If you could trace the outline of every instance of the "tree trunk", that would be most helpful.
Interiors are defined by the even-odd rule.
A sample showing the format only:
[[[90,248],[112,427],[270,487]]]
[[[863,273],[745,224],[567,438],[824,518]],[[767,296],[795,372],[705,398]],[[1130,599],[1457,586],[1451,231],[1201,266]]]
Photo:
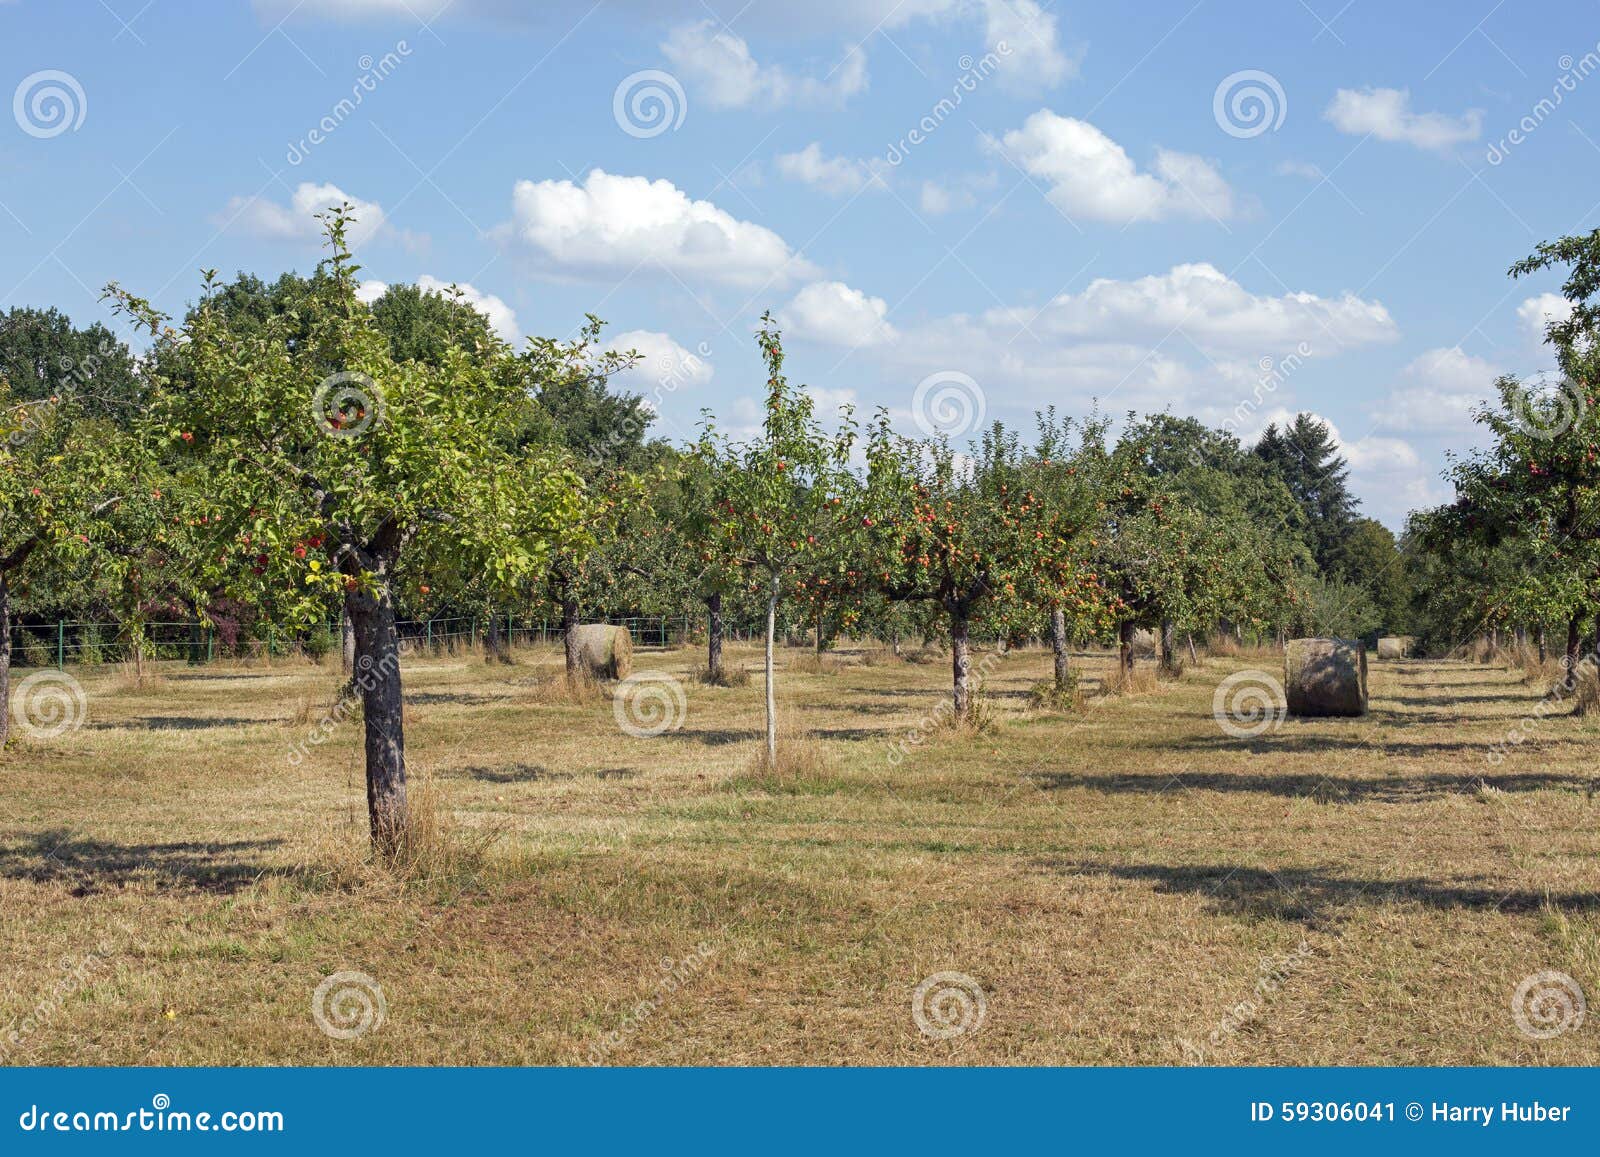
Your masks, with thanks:
[[[361,591],[347,595],[346,606],[355,632],[357,651],[353,684],[361,695],[363,708],[367,792],[371,837],[376,853],[391,859],[403,844],[409,824],[403,727],[403,697],[396,618],[390,593],[385,585],[374,592]]]
[[[142,625],[136,625],[129,629],[133,649],[136,687],[142,688],[144,683],[144,634]]]
[[[1580,635],[1582,622],[1580,616],[1572,615],[1568,622],[1564,659],[1565,670],[1562,681],[1563,686],[1569,690],[1575,686],[1581,649]]]
[[[1191,661],[1196,667],[1200,666],[1196,647],[1192,633],[1186,634],[1187,646]]]
[[[1054,682],[1057,690],[1064,690],[1069,680],[1069,662],[1064,611],[1058,606],[1051,609],[1050,624],[1050,632],[1054,663]]]
[[[348,676],[354,674],[357,656],[357,647],[355,627],[347,609],[341,612],[340,625],[341,647],[341,672]]]
[[[714,681],[721,678],[722,671],[722,657],[724,638],[724,623],[722,613],[722,596],[720,592],[713,592],[705,597],[708,617],[708,639],[707,648],[708,676]]]
[[[1132,620],[1125,620],[1119,624],[1119,667],[1124,677],[1131,676],[1134,668],[1133,645],[1133,638],[1135,626]]]
[[[1160,624],[1160,635],[1159,642],[1161,667],[1166,672],[1171,673],[1176,670],[1174,651],[1174,625],[1170,619],[1163,619]]]
[[[816,658],[820,661],[824,651],[823,618],[823,612],[819,609],[815,617],[815,642],[814,646]]]
[[[950,628],[952,648],[953,700],[954,719],[959,722],[964,722],[970,717],[971,703],[969,635],[969,621],[965,614],[957,610],[950,610]]]
[[[779,579],[774,575],[770,581],[766,620],[764,666],[765,672],[765,735],[767,765],[770,772],[776,773],[777,766],[776,715],[774,676],[774,643],[777,605],[779,594]]]
[[[0,570],[0,749],[8,742],[11,716],[10,703],[10,680],[12,660],[12,640],[9,577],[6,572]]]
[[[490,608],[486,637],[487,657],[503,664],[509,664],[511,660],[505,630],[505,620]]]
[[[576,629],[579,625],[579,605],[572,597],[562,597],[561,604],[566,673],[570,679],[579,676],[581,664]]]
[[[1536,628],[1536,643],[1538,650],[1538,658],[1541,665],[1547,661],[1547,646],[1546,629],[1544,623],[1539,623]]]

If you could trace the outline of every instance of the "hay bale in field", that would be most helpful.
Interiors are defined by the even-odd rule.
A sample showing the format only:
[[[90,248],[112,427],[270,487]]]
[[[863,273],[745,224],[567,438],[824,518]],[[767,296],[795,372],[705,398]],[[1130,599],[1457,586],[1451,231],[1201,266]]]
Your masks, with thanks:
[[[1285,652],[1285,690],[1288,712],[1303,716],[1358,716],[1366,713],[1368,703],[1366,650],[1359,640],[1308,638],[1287,641]]]
[[[1377,655],[1379,659],[1390,660],[1403,659],[1409,657],[1415,644],[1415,636],[1387,636],[1378,638],[1377,645]]]
[[[576,627],[574,635],[579,662],[585,671],[597,678],[617,680],[626,678],[631,673],[633,650],[631,635],[626,627],[604,624],[589,624]]]

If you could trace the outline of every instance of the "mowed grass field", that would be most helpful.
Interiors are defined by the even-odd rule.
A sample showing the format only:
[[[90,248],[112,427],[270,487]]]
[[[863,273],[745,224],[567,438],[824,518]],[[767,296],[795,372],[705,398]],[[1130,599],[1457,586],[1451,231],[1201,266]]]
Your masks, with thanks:
[[[1537,705],[1542,690],[1511,669],[1449,662],[1374,662],[1368,718],[1288,722],[1254,740],[1228,737],[1212,716],[1213,688],[1233,670],[1275,667],[1272,655],[1209,660],[1144,695],[1094,697],[1109,656],[1077,655],[1092,695],[1076,713],[1029,711],[1026,688],[1048,675],[1049,654],[1024,650],[990,661],[988,733],[943,733],[897,757],[890,744],[933,712],[948,687],[947,663],[862,662],[848,650],[836,672],[781,672],[781,702],[792,732],[808,733],[813,767],[774,782],[752,774],[761,718],[759,678],[731,690],[686,682],[699,651],[641,652],[637,667],[684,678],[688,705],[680,730],[640,739],[619,729],[609,695],[564,703],[533,685],[556,653],[525,651],[511,668],[468,657],[407,663],[408,755],[424,811],[442,818],[460,852],[403,878],[366,864],[359,722],[345,723],[297,764],[288,757],[332,699],[337,675],[305,664],[161,671],[161,684],[135,689],[115,670],[78,672],[90,698],[86,725],[53,741],[23,740],[0,758],[0,1039],[31,1017],[5,1062],[55,1064],[584,1064],[1008,1064],[1600,1064],[1600,1022],[1539,1040],[1519,1031],[1511,1001],[1524,977],[1558,969],[1600,995],[1600,808],[1592,794],[1600,721],[1550,717],[1495,763],[1489,751]],[[313,991],[338,971],[362,971],[382,986],[387,1018],[357,1040],[330,1039],[312,1019]],[[911,1008],[918,982],[939,972],[965,973],[983,992],[982,1024],[948,1040],[920,1032]],[[51,996],[89,952],[96,957],[64,997]],[[735,648],[732,660],[756,668],[756,652]]]

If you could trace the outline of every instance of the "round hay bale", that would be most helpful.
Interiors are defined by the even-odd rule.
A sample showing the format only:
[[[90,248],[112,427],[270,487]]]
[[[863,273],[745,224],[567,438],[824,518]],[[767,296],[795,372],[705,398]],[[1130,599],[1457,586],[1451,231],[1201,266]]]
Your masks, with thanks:
[[[588,624],[579,626],[574,630],[579,662],[588,673],[599,679],[621,680],[628,676],[632,668],[633,647],[630,633],[627,628],[608,624]]]
[[[1292,714],[1303,716],[1358,716],[1366,713],[1368,704],[1366,650],[1359,640],[1308,638],[1287,641],[1285,652],[1285,690],[1287,709]]]
[[[1387,660],[1397,660],[1409,657],[1415,641],[1413,636],[1388,636],[1377,639],[1377,658]]]

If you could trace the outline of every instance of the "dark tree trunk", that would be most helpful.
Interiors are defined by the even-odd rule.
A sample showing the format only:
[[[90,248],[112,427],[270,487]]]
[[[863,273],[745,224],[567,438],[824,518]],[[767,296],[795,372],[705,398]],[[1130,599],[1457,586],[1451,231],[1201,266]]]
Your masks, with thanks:
[[[1054,681],[1056,689],[1061,690],[1065,688],[1069,679],[1069,662],[1064,611],[1059,607],[1054,607],[1051,612],[1050,621],[1050,632],[1054,663]]]
[[[569,596],[561,599],[562,624],[565,658],[565,668],[569,678],[578,676],[580,670],[580,660],[576,630],[579,625],[579,604]]]
[[[819,609],[816,615],[814,624],[815,634],[814,650],[816,657],[819,661],[824,653],[823,612]]]
[[[505,621],[491,609],[486,634],[487,657],[504,664],[509,664],[511,660],[505,629]]]
[[[1578,615],[1574,615],[1569,619],[1564,658],[1565,669],[1562,681],[1564,687],[1570,690],[1576,683],[1577,669],[1581,653],[1581,644],[1580,637],[1582,621]]]
[[[713,592],[705,598],[708,617],[708,645],[707,657],[709,677],[713,680],[720,679],[722,672],[722,657],[724,637],[724,625],[722,613],[722,596],[720,592]]]
[[[1546,629],[1544,623],[1539,623],[1536,628],[1536,643],[1538,650],[1538,660],[1541,665],[1547,661],[1547,648]]]
[[[1133,638],[1135,626],[1132,620],[1125,620],[1119,626],[1119,667],[1124,677],[1131,676],[1134,667],[1133,646]]]
[[[9,740],[10,718],[10,682],[12,659],[12,642],[9,577],[6,572],[0,570],[0,748]]]
[[[346,606],[355,633],[357,655],[353,682],[363,701],[367,790],[371,836],[375,850],[383,857],[393,857],[405,840],[409,820],[407,800],[403,726],[403,695],[395,612],[387,586],[380,586],[375,592],[361,591],[347,595]]]
[[[968,720],[971,708],[969,625],[967,614],[957,610],[950,610],[950,627],[952,648],[953,702],[954,717],[958,721]]]
[[[1170,673],[1176,670],[1174,651],[1174,625],[1170,619],[1163,619],[1160,625],[1160,661],[1163,670]]]

